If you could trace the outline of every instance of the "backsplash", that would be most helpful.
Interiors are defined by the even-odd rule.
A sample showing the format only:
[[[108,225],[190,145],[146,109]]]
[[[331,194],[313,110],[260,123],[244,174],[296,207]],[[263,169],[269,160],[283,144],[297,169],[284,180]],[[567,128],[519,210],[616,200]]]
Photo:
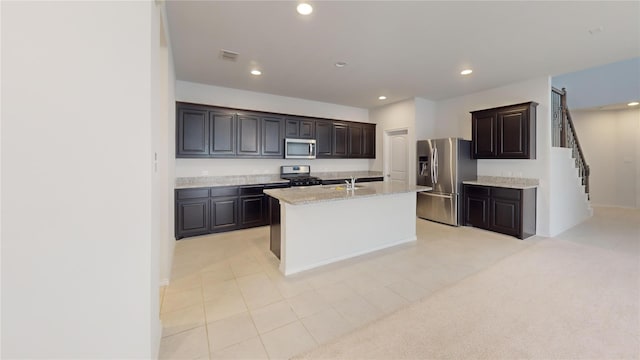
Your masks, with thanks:
[[[313,172],[356,171],[369,171],[372,160],[366,159],[311,159],[307,160],[301,159],[236,159],[176,159],[175,166],[175,178],[186,177],[217,176],[242,175],[255,175],[276,174],[280,174],[280,166],[285,165],[310,165]]]

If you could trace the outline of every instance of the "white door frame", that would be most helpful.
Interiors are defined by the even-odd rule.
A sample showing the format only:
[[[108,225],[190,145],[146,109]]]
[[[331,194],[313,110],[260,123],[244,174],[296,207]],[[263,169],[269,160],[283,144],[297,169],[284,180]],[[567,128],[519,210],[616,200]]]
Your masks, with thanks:
[[[409,153],[410,155],[409,129],[405,127],[406,128],[400,128],[384,130],[383,143],[383,161],[384,177],[384,181],[390,181],[390,175],[391,143],[391,137],[397,135],[407,135],[406,148],[406,157],[405,155],[406,162],[407,176],[406,181],[408,185],[410,183],[411,167]]]

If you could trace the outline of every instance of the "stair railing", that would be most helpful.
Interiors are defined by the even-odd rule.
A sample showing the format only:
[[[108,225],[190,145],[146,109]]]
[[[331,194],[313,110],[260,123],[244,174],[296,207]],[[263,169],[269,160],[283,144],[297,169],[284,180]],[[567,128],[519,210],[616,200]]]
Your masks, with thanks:
[[[578,138],[567,104],[567,95],[565,87],[561,90],[552,87],[552,92],[553,122],[552,126],[553,132],[552,141],[554,147],[563,147],[572,149],[572,155],[575,161],[582,183],[585,187],[585,192],[589,198],[589,181],[590,169],[587,163]]]

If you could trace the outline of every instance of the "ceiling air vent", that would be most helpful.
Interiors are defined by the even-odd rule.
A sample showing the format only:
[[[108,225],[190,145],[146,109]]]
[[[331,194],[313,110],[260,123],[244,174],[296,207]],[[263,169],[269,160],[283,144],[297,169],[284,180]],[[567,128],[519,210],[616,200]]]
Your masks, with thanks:
[[[235,52],[229,50],[221,49],[220,51],[220,55],[223,60],[234,61],[234,63],[239,55],[239,54]]]

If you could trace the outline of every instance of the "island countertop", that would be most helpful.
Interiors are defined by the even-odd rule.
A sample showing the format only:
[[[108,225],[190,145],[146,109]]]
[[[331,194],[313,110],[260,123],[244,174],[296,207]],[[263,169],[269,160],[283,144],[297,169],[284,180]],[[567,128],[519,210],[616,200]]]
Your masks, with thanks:
[[[356,183],[357,188],[354,190],[347,191],[344,185],[331,185],[300,187],[296,187],[283,189],[274,189],[264,190],[264,193],[286,203],[294,205],[300,205],[331,201],[347,200],[351,199],[380,196],[404,193],[430,191],[432,187],[399,184],[391,182],[381,182]]]

